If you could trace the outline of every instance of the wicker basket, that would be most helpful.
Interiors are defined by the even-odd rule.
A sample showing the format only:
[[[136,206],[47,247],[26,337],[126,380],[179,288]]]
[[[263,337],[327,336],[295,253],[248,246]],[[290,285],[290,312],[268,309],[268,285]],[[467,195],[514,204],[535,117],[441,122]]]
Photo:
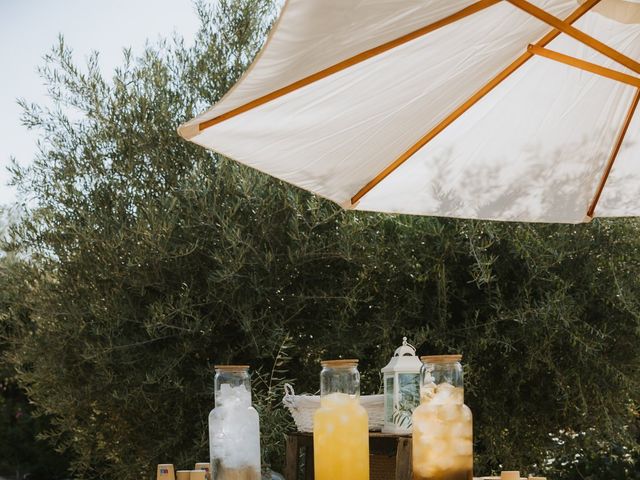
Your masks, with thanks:
[[[283,404],[287,407],[291,414],[297,427],[299,432],[313,432],[313,416],[315,412],[320,406],[320,396],[314,395],[296,395],[293,388],[290,384],[285,384],[285,395],[283,399]],[[366,410],[368,414],[370,431],[380,431],[384,423],[384,395],[364,395],[360,397],[360,403]]]

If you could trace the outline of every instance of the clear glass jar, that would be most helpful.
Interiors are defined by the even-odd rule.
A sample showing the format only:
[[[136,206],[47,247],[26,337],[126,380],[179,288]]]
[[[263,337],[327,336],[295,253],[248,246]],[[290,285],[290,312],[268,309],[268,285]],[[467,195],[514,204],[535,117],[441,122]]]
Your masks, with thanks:
[[[462,355],[421,356],[423,364],[420,375],[421,405],[413,412],[413,480],[473,480],[473,431],[471,410],[464,403],[463,373],[461,363]]]
[[[360,405],[359,398],[360,377],[357,367],[358,360],[335,360],[322,362],[321,383],[321,405],[314,415],[314,468],[316,480],[369,480],[369,449],[368,416],[366,410]]]
[[[209,415],[210,460],[213,480],[260,480],[261,476],[260,459],[260,440],[259,417],[251,402],[251,381],[249,371],[249,366],[239,365],[220,365],[215,367],[215,407]]]

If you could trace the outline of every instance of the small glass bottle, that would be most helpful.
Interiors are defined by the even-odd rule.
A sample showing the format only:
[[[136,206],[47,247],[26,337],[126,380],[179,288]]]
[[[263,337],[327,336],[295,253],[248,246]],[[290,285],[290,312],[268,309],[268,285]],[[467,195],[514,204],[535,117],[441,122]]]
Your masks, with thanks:
[[[314,415],[314,468],[316,480],[369,480],[369,449],[368,416],[366,410],[360,405],[359,398],[360,376],[357,368],[358,360],[334,360],[322,362],[321,383],[321,405]]]
[[[260,455],[260,440],[259,417],[251,402],[251,382],[248,366],[220,365],[215,367],[215,407],[209,415],[210,458],[213,480],[260,480],[261,476]]]
[[[413,412],[413,480],[473,480],[473,432],[471,411],[464,403],[463,374],[461,363],[462,355],[421,356],[422,365],[420,377],[421,405]]]

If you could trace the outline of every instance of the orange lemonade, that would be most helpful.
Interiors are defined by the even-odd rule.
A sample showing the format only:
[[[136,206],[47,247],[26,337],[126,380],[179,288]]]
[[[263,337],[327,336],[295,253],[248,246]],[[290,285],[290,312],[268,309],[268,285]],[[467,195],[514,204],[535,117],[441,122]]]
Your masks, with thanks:
[[[343,393],[332,393],[321,398],[321,406],[314,415],[314,448],[315,480],[369,480],[368,416],[366,410],[360,405],[358,397]]]

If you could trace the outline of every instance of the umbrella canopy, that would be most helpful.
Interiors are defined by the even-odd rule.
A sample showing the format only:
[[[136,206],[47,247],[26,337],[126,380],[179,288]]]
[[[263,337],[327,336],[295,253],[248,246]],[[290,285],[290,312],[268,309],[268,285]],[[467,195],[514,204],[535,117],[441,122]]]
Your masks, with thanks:
[[[640,114],[635,114],[640,98],[640,0],[288,0],[263,49],[240,81],[213,107],[179,128],[184,138],[333,201],[348,209],[497,220],[580,223],[596,216],[634,216],[640,214]]]

